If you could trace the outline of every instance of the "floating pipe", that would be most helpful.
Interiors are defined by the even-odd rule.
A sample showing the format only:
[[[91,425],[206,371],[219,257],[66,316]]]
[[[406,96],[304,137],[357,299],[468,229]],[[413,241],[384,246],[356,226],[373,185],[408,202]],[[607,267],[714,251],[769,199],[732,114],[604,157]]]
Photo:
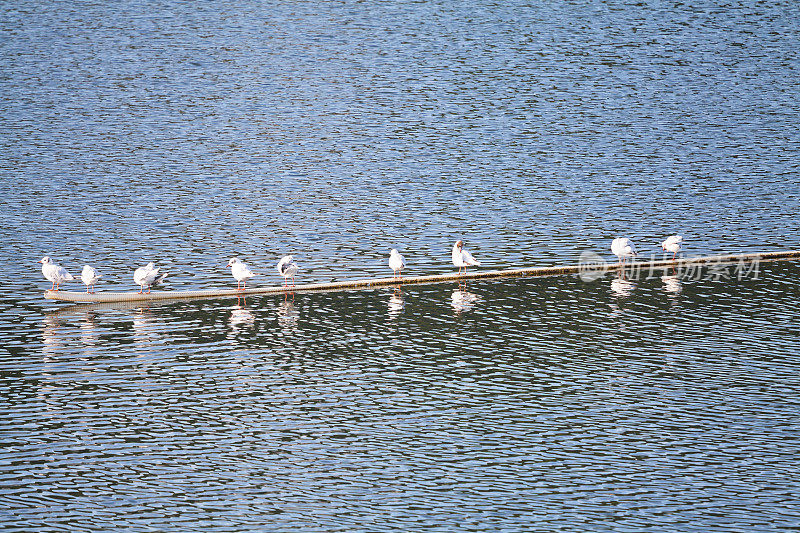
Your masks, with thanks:
[[[792,260],[800,259],[800,250],[708,256],[670,260],[631,262],[623,265],[613,262],[607,262],[597,255],[598,262],[589,262],[572,265],[522,268],[473,272],[461,275],[455,273],[406,277],[401,279],[387,278],[361,279],[336,282],[304,284],[290,288],[291,292],[326,292],[353,289],[368,289],[387,286],[430,284],[459,281],[513,277],[535,277],[574,274],[602,274],[623,269],[627,272],[653,272],[657,270],[671,268],[676,269],[695,265],[745,263],[761,261]],[[196,299],[209,299],[258,295],[281,294],[287,290],[283,285],[245,289],[215,289],[192,291],[160,291],[147,293],[131,292],[106,292],[94,293],[46,290],[43,296],[48,299],[78,303],[109,303]]]

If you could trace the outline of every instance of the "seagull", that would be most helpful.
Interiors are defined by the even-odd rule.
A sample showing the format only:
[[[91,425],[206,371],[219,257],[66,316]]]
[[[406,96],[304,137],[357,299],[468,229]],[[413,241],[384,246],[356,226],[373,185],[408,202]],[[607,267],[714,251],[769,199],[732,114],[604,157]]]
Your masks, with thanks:
[[[231,267],[232,276],[237,280],[237,289],[240,289],[240,284],[243,283],[242,290],[246,287],[246,281],[250,278],[254,276],[254,273],[248,268],[246,264],[234,256],[229,261],[227,265]]]
[[[42,273],[46,279],[52,282],[51,290],[57,291],[61,282],[74,280],[74,277],[66,271],[66,269],[53,262],[49,257],[45,256],[38,262],[42,263]]]
[[[93,287],[101,276],[97,273],[96,269],[91,266],[87,264],[83,268],[81,275],[81,279],[87,287],[87,293],[90,292],[90,287]],[[94,292],[93,288],[91,292]]]
[[[288,278],[292,278],[292,286],[295,287],[295,282],[294,278],[299,269],[298,265],[293,260],[293,255],[286,255],[277,263],[277,270],[280,275],[284,277],[284,286],[288,286]]]
[[[136,284],[140,285],[140,289],[139,294],[143,293],[145,285],[147,288],[147,293],[150,293],[151,287],[156,286],[165,279],[168,273],[160,273],[160,268],[156,268],[153,262],[149,262],[146,266],[137,268],[134,273],[133,278]]]
[[[620,264],[624,261],[624,258],[629,257],[633,258],[637,253],[633,242],[627,237],[614,238],[611,244],[611,252],[618,257]]]
[[[672,235],[665,240],[661,243],[662,249],[666,251],[673,252],[673,260],[675,259],[675,255],[682,250],[681,245],[683,239],[681,235]]]
[[[389,266],[393,271],[393,280],[399,273],[399,279],[402,279],[402,270],[405,266],[405,261],[403,256],[395,249],[391,249],[390,252],[389,262]]]
[[[461,268],[464,268],[464,275],[467,271],[467,266],[473,265],[478,267],[482,264],[474,258],[470,253],[470,252],[463,248],[463,243],[461,240],[457,240],[454,245],[452,251],[452,261],[455,266],[459,267],[459,276],[461,273]]]

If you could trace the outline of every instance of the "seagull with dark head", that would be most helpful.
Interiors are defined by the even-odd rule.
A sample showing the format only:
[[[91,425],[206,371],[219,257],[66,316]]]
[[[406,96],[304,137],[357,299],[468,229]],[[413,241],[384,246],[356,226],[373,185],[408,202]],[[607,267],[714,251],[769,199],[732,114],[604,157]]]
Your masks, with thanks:
[[[479,266],[482,264],[475,259],[469,251],[465,249],[461,240],[457,240],[452,249],[452,261],[454,265],[459,268],[459,276],[461,273],[461,269],[464,268],[464,274],[466,275],[468,266]]]

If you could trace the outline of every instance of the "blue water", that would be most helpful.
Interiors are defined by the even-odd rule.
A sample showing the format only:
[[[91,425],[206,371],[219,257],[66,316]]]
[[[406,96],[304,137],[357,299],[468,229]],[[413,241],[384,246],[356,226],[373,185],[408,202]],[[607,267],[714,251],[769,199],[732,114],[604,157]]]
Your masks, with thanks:
[[[379,531],[428,529],[446,531],[725,531],[786,530],[800,527],[800,491],[795,481],[800,439],[797,264],[764,262],[757,271],[590,281],[561,277],[353,292],[190,302],[147,306],[68,306],[44,300],[39,260],[47,254],[76,275],[89,262],[105,276],[97,290],[136,290],[132,270],[151,260],[170,272],[168,290],[234,286],[226,260],[238,255],[258,273],[252,286],[277,284],[276,261],[291,252],[301,267],[299,283],[388,275],[388,250],[397,247],[406,258],[408,275],[450,272],[449,249],[459,237],[487,268],[573,263],[586,250],[609,256],[610,239],[629,235],[647,258],[670,233],[684,234],[687,255],[800,248],[800,51],[800,6],[791,2],[537,4],[511,2],[232,2],[7,3],[0,12],[0,314],[0,421],[0,524],[7,530]]]

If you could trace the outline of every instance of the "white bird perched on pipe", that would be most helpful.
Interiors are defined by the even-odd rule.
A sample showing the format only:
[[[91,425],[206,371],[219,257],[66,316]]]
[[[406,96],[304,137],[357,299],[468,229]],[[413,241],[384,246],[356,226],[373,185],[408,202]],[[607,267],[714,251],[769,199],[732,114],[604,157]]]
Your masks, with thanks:
[[[459,276],[461,273],[461,268],[464,268],[464,274],[466,274],[468,266],[479,266],[482,264],[474,258],[469,251],[463,248],[463,243],[461,240],[457,240],[452,249],[452,261],[455,267],[459,267]]]
[[[152,261],[143,267],[137,268],[134,272],[133,278],[135,283],[139,285],[140,289],[139,293],[143,293],[145,287],[147,287],[147,293],[150,293],[151,287],[155,286],[162,282],[167,276],[168,273],[161,273],[160,268],[156,268]]]
[[[393,279],[399,275],[399,279],[402,279],[402,270],[405,266],[405,261],[403,256],[399,253],[397,249],[391,249],[390,252],[389,262],[389,266],[393,271]]]
[[[93,288],[94,286],[101,276],[101,275],[97,273],[96,269],[91,266],[87,264],[83,268],[81,275],[81,279],[83,283],[87,286],[87,293],[90,293],[90,287],[92,287],[91,293],[94,292]]]
[[[291,278],[293,288],[295,285],[295,276],[299,269],[298,265],[294,261],[292,255],[286,255],[278,263],[276,268],[278,272],[284,279],[284,286],[288,286],[288,279]]]
[[[626,257],[634,258],[637,254],[634,243],[627,237],[614,238],[611,244],[611,252],[618,257],[620,264],[623,263]]]
[[[228,262],[227,266],[231,267],[232,276],[237,280],[237,289],[242,289],[246,288],[246,281],[255,275],[244,262],[243,262],[236,257],[232,257]],[[243,284],[242,288],[239,284]]]
[[[51,290],[58,291],[61,282],[74,280],[74,277],[62,267],[52,261],[49,257],[45,256],[38,262],[42,263],[42,273],[46,279],[52,282]]]
[[[681,235],[672,235],[662,242],[662,249],[669,252],[673,252],[673,260],[675,259],[675,255],[682,250],[681,246],[683,239]]]

